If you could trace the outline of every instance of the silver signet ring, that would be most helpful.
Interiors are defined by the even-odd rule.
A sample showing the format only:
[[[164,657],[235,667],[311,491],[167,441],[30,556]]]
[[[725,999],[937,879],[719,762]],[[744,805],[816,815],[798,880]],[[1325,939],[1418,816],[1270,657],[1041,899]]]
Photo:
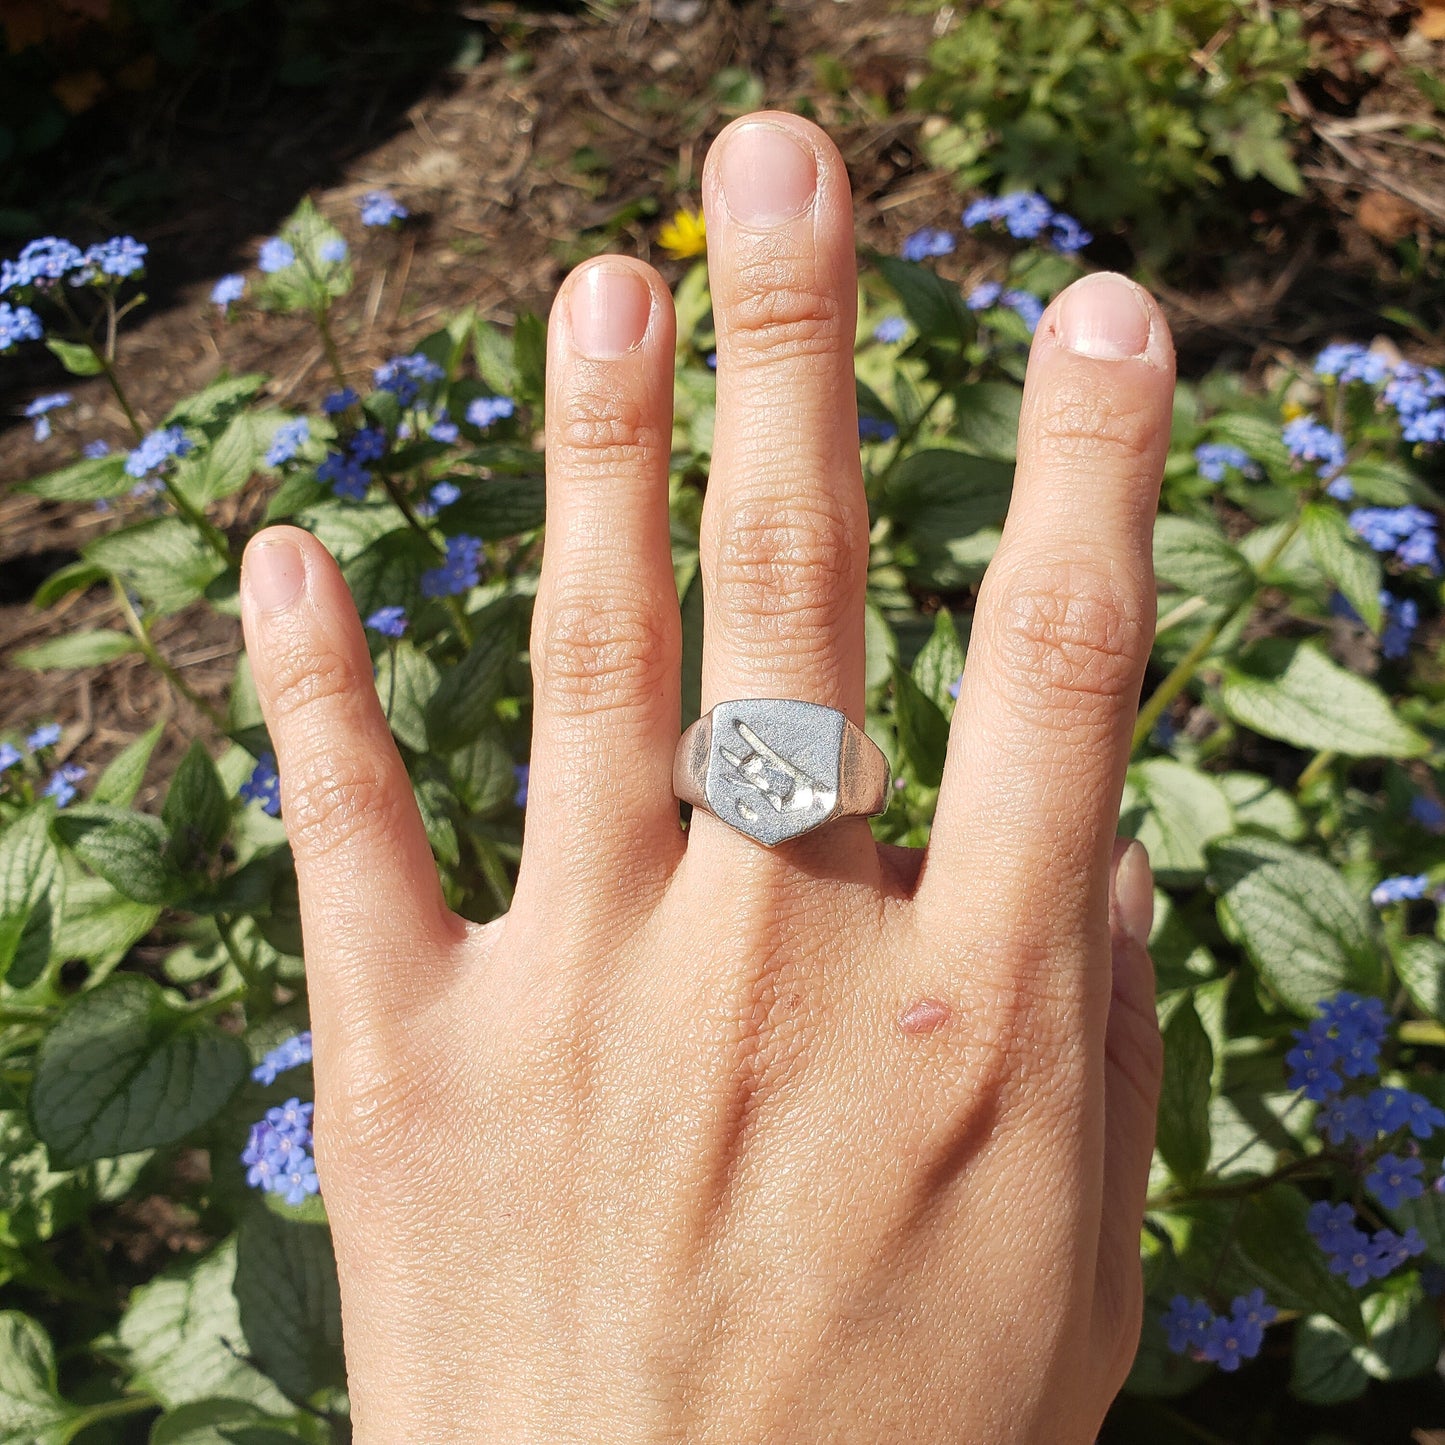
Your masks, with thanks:
[[[873,816],[885,810],[890,794],[890,765],[881,750],[844,714],[827,706],[788,699],[750,699],[720,703],[690,726],[680,738],[674,759],[673,786],[677,797],[707,811],[755,841],[770,847],[804,834],[839,816]]]

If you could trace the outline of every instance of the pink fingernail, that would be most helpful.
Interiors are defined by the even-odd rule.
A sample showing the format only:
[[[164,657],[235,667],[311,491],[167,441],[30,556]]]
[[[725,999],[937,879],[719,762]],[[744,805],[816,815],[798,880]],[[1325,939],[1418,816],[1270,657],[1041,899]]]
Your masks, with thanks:
[[[1085,277],[1068,288],[1060,300],[1055,325],[1059,341],[1070,350],[1095,359],[1118,360],[1144,357],[1149,349],[1152,330],[1152,314],[1142,289],[1117,273],[1102,272]]]
[[[742,126],[727,138],[720,166],[720,176],[724,200],[731,215],[744,225],[759,227],[774,226],[804,211],[811,204],[817,189],[817,167],[814,153],[783,126],[762,121]]]
[[[576,278],[570,290],[568,305],[572,335],[578,350],[589,359],[604,360],[617,359],[640,345],[646,330],[651,310],[652,294],[644,279],[630,268],[601,262],[589,268]]]
[[[1113,883],[1114,901],[1118,919],[1124,930],[1141,948],[1146,948],[1153,923],[1154,903],[1153,877],[1147,851],[1138,841],[1132,841],[1122,855],[1116,868]]]
[[[263,537],[250,544],[244,560],[244,584],[250,596],[263,612],[273,612],[289,608],[305,590],[306,576],[305,563],[298,545],[283,537],[269,538]]]

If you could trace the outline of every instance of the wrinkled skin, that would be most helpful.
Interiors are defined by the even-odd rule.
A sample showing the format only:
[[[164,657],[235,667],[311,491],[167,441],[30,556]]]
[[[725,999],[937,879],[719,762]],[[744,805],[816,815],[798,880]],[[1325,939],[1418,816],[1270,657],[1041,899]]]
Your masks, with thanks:
[[[1129,1365],[1141,1322],[1138,1240],[1160,1067],[1148,956],[1148,862],[1113,842],[1123,771],[1155,614],[1149,546],[1169,419],[1173,358],[1156,304],[1122,278],[1087,278],[1049,307],[1031,349],[1013,509],[981,594],[928,853],[875,846],[865,819],[845,818],[768,852],[704,813],[681,830],[670,776],[679,723],[679,614],[669,554],[667,480],[675,324],[668,288],[647,265],[616,257],[591,260],[568,277],[551,314],[546,445],[549,524],[533,633],[534,745],[523,864],[511,912],[481,928],[448,913],[406,776],[376,698],[364,636],[337,568],[314,539],[288,528],[263,532],[248,551],[244,589],[246,636],[282,773],[284,813],[300,877],[315,1040],[318,1165],[335,1235],[358,1442],[1090,1442]],[[736,697],[803,697],[864,720],[863,605],[868,539],[854,408],[855,258],[849,185],[840,155],[815,126],[774,113],[734,123],[712,148],[704,181],[719,357],[716,447],[701,540],[707,619],[702,705]]]

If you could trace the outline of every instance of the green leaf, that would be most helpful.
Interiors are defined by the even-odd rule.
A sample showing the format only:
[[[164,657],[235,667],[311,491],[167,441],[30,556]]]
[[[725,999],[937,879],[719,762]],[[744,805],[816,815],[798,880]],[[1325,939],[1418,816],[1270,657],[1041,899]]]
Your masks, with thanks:
[[[1013,382],[982,381],[959,386],[953,391],[956,415],[952,433],[967,451],[982,457],[1011,462],[1017,455],[1017,439],[1022,397],[1022,389]]]
[[[173,1004],[153,981],[134,974],[117,974],[72,1001],[40,1045],[29,1103],[33,1126],[57,1165],[64,1167],[172,1143],[210,1120],[222,1109],[245,1077],[249,1060],[243,1043],[201,1016]]]
[[[894,701],[900,747],[916,778],[925,786],[936,787],[941,783],[948,742],[949,724],[940,707],[928,697],[901,667],[894,667]]]
[[[441,523],[449,536],[463,533],[496,539],[514,536],[541,527],[545,519],[545,483],[540,475],[498,476],[481,480],[466,479],[459,482],[462,487],[462,497],[441,512]],[[535,464],[541,460],[532,454]]]
[[[484,816],[512,802],[517,788],[512,756],[501,737],[495,733],[485,733],[469,745],[450,754],[446,761],[456,794],[465,809],[474,816]]]
[[[532,407],[534,424],[540,430],[543,420],[542,410],[545,396],[546,323],[532,312],[524,312],[517,318],[513,333],[513,347],[515,398]]]
[[[1184,1182],[1192,1182],[1203,1173],[1209,1161],[1211,1144],[1209,1115],[1213,1058],[1212,1045],[1190,998],[1185,997],[1173,1010],[1164,1029],[1164,1066],[1158,1113],[1156,1145],[1175,1177]]]
[[[253,292],[256,301],[265,308],[289,312],[305,311],[316,313],[328,307],[331,301],[348,293],[353,281],[353,271],[349,259],[330,263],[322,257],[322,249],[329,242],[341,240],[340,234],[320,213],[310,198],[306,196],[282,225],[278,233],[294,250],[296,258],[291,265],[258,277]]]
[[[1371,1378],[1387,1382],[1418,1377],[1433,1371],[1441,1347],[1441,1328],[1436,1308],[1420,1291],[1418,1282],[1402,1274],[1366,1299],[1361,1310],[1370,1336],[1367,1344],[1359,1342],[1329,1322],[1313,1318],[1303,1321],[1297,1339],[1291,1388],[1296,1395],[1313,1403],[1327,1404],[1357,1397]]]
[[[262,373],[248,373],[233,377],[222,377],[198,392],[184,398],[176,404],[166,416],[164,424],[204,428],[211,427],[244,407],[264,386],[268,378]]]
[[[1369,1376],[1355,1354],[1359,1344],[1346,1330],[1324,1315],[1310,1315],[1299,1322],[1295,1333],[1289,1389],[1298,1398],[1310,1404],[1323,1405],[1341,1404],[1363,1395],[1369,1384]]]
[[[98,458],[84,458],[63,468],[23,483],[16,489],[50,501],[67,502],[105,500],[127,493],[134,487],[136,480],[125,472],[126,452],[117,452]]]
[[[84,804],[63,811],[56,819],[55,830],[61,841],[85,864],[127,898],[142,904],[163,904],[176,901],[184,892],[184,878],[166,855],[169,833],[158,818],[104,805]]]
[[[1233,772],[1217,776],[1216,780],[1224,792],[1234,811],[1236,824],[1241,828],[1250,827],[1273,833],[1287,842],[1298,841],[1305,837],[1307,830],[1306,822],[1292,796],[1284,789],[1276,787],[1259,774],[1247,772]]]
[[[885,280],[898,296],[910,320],[923,338],[954,348],[966,346],[976,334],[976,319],[966,306],[956,286],[940,277],[930,267],[885,255],[875,257],[875,264]]]
[[[86,559],[115,576],[163,614],[175,612],[201,597],[207,588],[226,568],[226,564],[187,521],[171,515],[140,523],[100,537],[82,549]]]
[[[474,643],[457,665],[445,672],[425,709],[425,740],[435,752],[449,753],[470,743],[485,731],[492,720],[493,707],[505,685],[507,670],[516,653],[516,612],[509,599],[502,599],[473,616]]]
[[[364,619],[383,606],[400,605],[411,615],[421,598],[420,581],[422,573],[438,564],[438,556],[427,540],[409,526],[403,526],[375,539],[347,562],[342,572],[352,592],[359,615]]]
[[[1190,595],[1201,596],[1221,606],[1235,607],[1251,594],[1255,585],[1254,571],[1245,557],[1215,528],[1197,520],[1165,514],[1156,520],[1153,545],[1155,572],[1160,581]]]
[[[321,1388],[345,1386],[339,1291],[329,1229],[287,1221],[264,1209],[252,1209],[240,1229],[234,1290],[239,1306],[242,1328],[253,1358],[291,1398],[307,1398]]]
[[[162,719],[124,748],[108,765],[97,781],[91,796],[91,803],[125,807],[133,801],[141,786],[152,754],[164,731],[165,723]]]
[[[88,562],[80,561],[64,567],[49,576],[36,591],[32,602],[38,608],[48,608],[63,597],[73,592],[83,592],[97,583],[105,580],[107,575],[103,570]]]
[[[1234,815],[1227,796],[1214,778],[1167,758],[1152,758],[1129,767],[1120,827],[1146,845],[1155,876],[1174,885],[1196,882],[1205,869],[1205,846],[1235,831]]]
[[[231,827],[231,801],[204,744],[198,738],[191,745],[172,779],[162,811],[162,818],[169,832],[169,856],[183,867],[193,866],[198,859],[214,854]]]
[[[1272,638],[1255,644],[1236,664],[1226,666],[1219,697],[1229,717],[1260,734],[1312,750],[1330,750],[1350,756],[1415,757],[1429,751],[1429,740],[1400,720],[1379,688],[1336,664],[1313,644]]]
[[[56,357],[67,372],[78,377],[87,377],[101,374],[104,369],[103,361],[90,346],[52,337],[46,339],[45,346]]]
[[[301,469],[288,473],[268,502],[265,518],[267,524],[287,520],[298,512],[311,509],[332,494],[328,485],[317,480],[314,469]]]
[[[1445,1019],[1445,943],[1426,935],[1404,937],[1392,950],[1395,972],[1414,1003],[1425,1015],[1440,1020]]]
[[[1336,508],[1317,502],[1309,502],[1301,510],[1302,530],[1317,564],[1327,579],[1332,582],[1370,629],[1378,634],[1383,626],[1381,597],[1382,573],[1378,558],[1351,529],[1343,516]]]
[[[245,1360],[244,1337],[233,1287],[236,1264],[236,1241],[233,1235],[200,1259],[188,1259],[168,1269],[135,1291],[116,1331],[121,1353],[137,1387],[149,1391],[165,1408],[174,1409],[189,1402],[219,1397],[250,1402],[267,1411],[286,1412],[289,1404],[274,1384]]]
[[[1273,471],[1291,473],[1292,461],[1281,434],[1282,429],[1278,420],[1231,409],[1218,414],[1210,424],[1210,439],[1239,447],[1255,460]]]
[[[1265,982],[1284,1003],[1301,1016],[1311,1016],[1318,1001],[1346,987],[1374,994],[1382,984],[1375,916],[1364,900],[1329,863],[1264,836],[1240,836],[1208,848],[1209,885],[1218,896],[1222,922],[1237,933]]]
[[[473,336],[473,355],[478,375],[495,394],[511,395],[515,385],[515,373],[512,337],[484,319],[478,318],[474,321]]]
[[[149,1445],[295,1445],[295,1441],[310,1438],[296,1427],[295,1422],[268,1415],[253,1405],[241,1401],[228,1399],[205,1399],[183,1405],[157,1420],[149,1435]]]
[[[82,1421],[82,1412],[65,1401],[58,1394],[55,1355],[49,1338],[40,1324],[19,1311],[0,1311],[0,1445],[67,1445]]]
[[[944,449],[925,449],[906,456],[896,469],[881,507],[894,521],[917,556],[919,567],[951,585],[965,585],[981,576],[1009,506],[1014,470],[1009,463]],[[978,555],[973,558],[960,558],[955,552],[960,543],[971,543]]]
[[[103,665],[120,657],[141,652],[140,644],[128,633],[112,630],[99,630],[63,634],[35,647],[24,650],[14,656],[13,662],[32,671],[40,671],[85,668]]]
[[[964,651],[951,614],[947,608],[940,608],[935,615],[933,629],[928,640],[915,658],[911,672],[918,689],[939,708],[946,718],[951,717],[955,704],[955,695],[951,690],[958,686],[964,664]]]
[[[214,502],[241,490],[260,465],[263,449],[260,443],[255,418],[244,412],[233,417],[219,436],[201,449],[181,460],[176,469],[173,481],[177,491],[198,509],[203,510]]]
[[[52,943],[52,961],[61,963],[79,959],[89,964],[93,970],[106,971],[125,957],[131,947],[152,929],[160,909],[128,900],[104,880],[85,872],[73,857],[66,860],[66,904]]]
[[[437,692],[442,675],[428,656],[409,641],[402,639],[390,645],[378,658],[376,683],[378,694],[394,735],[409,748],[421,754],[427,750],[428,733],[427,729],[428,705]]]
[[[65,884],[58,853],[49,835],[50,808],[37,808],[26,813],[0,835],[0,977],[13,988],[25,988],[38,979],[50,960],[55,930],[64,912]]]

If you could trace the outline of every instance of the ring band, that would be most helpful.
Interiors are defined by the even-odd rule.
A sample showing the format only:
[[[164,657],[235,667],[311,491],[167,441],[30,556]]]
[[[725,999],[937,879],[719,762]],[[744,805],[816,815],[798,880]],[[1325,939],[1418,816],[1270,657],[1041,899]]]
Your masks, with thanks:
[[[749,699],[720,703],[692,724],[680,738],[674,759],[673,782],[675,796],[709,813],[767,848],[810,831],[837,817],[877,815],[885,810],[890,794],[890,767],[881,749],[841,712],[822,705],[787,699]]]

